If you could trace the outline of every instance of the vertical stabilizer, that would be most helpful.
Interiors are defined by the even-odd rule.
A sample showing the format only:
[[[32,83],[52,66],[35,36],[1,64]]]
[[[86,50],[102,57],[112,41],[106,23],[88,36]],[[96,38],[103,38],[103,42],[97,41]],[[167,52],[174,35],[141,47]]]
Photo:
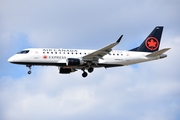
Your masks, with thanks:
[[[160,43],[161,41],[161,37],[163,29],[163,26],[159,26],[155,27],[155,28],[143,42],[140,46],[136,48],[131,50],[131,51],[135,51],[150,52],[154,52],[158,50],[159,50]]]

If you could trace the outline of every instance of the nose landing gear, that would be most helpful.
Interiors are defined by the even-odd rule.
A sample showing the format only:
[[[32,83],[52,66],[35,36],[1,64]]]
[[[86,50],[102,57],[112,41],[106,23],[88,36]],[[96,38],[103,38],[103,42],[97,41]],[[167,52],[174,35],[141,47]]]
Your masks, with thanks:
[[[27,65],[25,66],[29,68],[28,74],[31,74],[31,66],[33,65]]]

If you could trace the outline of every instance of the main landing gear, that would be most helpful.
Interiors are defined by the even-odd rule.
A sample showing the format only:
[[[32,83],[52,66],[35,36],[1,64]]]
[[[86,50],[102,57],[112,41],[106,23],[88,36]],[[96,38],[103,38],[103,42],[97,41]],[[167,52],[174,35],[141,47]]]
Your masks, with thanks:
[[[94,69],[93,67],[90,67],[87,69],[89,73],[92,73]],[[87,77],[88,73],[86,72],[84,71],[86,70],[83,70],[82,77]]]
[[[31,74],[31,66],[33,65],[27,65],[25,66],[29,68],[28,74]]]

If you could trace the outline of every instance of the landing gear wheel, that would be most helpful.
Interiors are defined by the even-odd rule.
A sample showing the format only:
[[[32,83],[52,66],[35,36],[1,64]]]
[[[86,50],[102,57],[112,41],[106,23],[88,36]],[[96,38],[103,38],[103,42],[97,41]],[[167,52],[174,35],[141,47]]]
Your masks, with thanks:
[[[93,67],[89,67],[88,70],[89,73],[92,73],[94,69]]]
[[[83,72],[82,75],[83,77],[87,77],[88,73],[87,75],[87,72]]]
[[[28,71],[28,74],[31,74],[31,71]]]

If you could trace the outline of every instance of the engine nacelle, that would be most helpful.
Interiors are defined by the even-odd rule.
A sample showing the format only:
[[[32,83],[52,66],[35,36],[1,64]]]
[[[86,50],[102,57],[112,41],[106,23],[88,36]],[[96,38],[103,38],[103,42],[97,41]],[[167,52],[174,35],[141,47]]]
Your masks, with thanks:
[[[72,66],[81,65],[83,64],[83,61],[77,58],[68,58],[67,61],[66,65],[68,66]]]
[[[59,68],[59,73],[64,74],[68,74],[72,72],[74,72],[76,71],[71,68]]]

